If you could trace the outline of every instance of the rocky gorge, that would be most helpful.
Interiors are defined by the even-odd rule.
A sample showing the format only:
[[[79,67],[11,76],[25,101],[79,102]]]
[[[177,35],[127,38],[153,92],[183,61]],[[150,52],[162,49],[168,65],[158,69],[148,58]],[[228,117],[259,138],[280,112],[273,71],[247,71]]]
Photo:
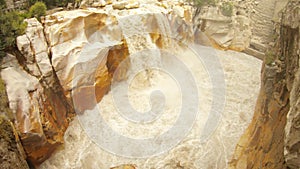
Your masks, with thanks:
[[[197,21],[192,20],[193,7],[182,1],[169,1],[141,0],[137,1],[83,1],[79,9],[59,12],[48,15],[40,22],[34,18],[26,20],[27,24],[26,33],[17,38],[17,49],[4,58],[1,65],[1,77],[4,81],[1,93],[1,154],[4,168],[26,168],[30,167],[45,168],[109,168],[124,164],[123,168],[290,168],[299,168],[300,135],[299,130],[299,32],[299,0],[279,1],[275,0],[247,1],[235,1],[231,17],[223,15],[219,6],[204,8]],[[115,130],[130,138],[145,138],[162,134],[176,122],[176,110],[180,110],[180,90],[175,87],[180,81],[175,82],[164,73],[151,69],[155,67],[163,70],[165,66],[176,64],[174,60],[169,58],[168,53],[177,56],[194,75],[199,101],[199,115],[188,135],[173,149],[156,156],[143,159],[126,157],[103,150],[84,127],[83,119],[96,119],[94,108],[100,106],[102,118]],[[128,95],[135,108],[144,112],[159,103],[148,103],[148,97],[143,97],[156,90],[162,90],[166,98],[165,111],[155,123],[137,125],[118,118],[114,99],[124,97],[118,87],[131,82],[128,90],[133,93]],[[226,100],[224,104],[221,118],[214,118],[219,122],[205,142],[199,141],[201,131],[206,130],[205,119],[209,119],[210,105],[214,103],[214,90],[218,90],[218,97],[222,99],[222,91],[226,89]],[[209,68],[205,67],[206,55],[218,59],[222,69],[215,63],[213,71],[222,71],[226,85],[216,88],[211,82]],[[189,44],[196,44],[199,51],[195,53]],[[197,26],[197,31],[193,29],[193,24]],[[2,147],[12,147],[5,151]],[[203,60],[196,59],[199,54]],[[263,63],[256,58],[264,59]],[[13,163],[6,159],[14,159]],[[141,151],[135,148],[134,152]],[[138,72],[137,76],[131,75]],[[224,50],[216,50],[211,47]]]

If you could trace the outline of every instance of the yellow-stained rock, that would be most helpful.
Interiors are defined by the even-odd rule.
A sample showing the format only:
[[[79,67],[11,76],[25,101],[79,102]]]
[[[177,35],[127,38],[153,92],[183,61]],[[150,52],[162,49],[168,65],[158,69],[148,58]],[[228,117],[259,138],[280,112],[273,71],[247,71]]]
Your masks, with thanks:
[[[295,0],[291,0],[284,11],[280,27],[277,31],[279,37],[275,45],[272,49],[275,54],[273,58],[267,58],[263,67],[262,76],[262,84],[253,119],[250,125],[240,140],[238,144],[229,168],[233,169],[259,168],[270,169],[299,168],[299,155],[295,152],[299,152],[299,138],[299,128],[294,126],[297,122],[297,107],[299,107],[299,90],[300,86],[299,79],[299,55],[300,33],[299,10],[300,2]]]

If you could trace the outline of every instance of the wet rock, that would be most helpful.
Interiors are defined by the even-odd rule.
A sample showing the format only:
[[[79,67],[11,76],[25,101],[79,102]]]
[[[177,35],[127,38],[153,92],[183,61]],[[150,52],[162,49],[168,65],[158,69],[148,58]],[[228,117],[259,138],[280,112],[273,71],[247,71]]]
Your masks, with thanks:
[[[52,46],[50,50],[52,54],[52,63],[61,84],[70,99],[71,95],[70,91],[75,91],[75,103],[85,101],[89,102],[91,104],[86,104],[87,107],[78,108],[79,112],[87,108],[91,108],[93,102],[88,101],[86,97],[90,97],[91,99],[95,99],[95,103],[100,101],[104,94],[106,94],[109,89],[111,78],[109,75],[109,68],[107,64],[107,57],[114,47],[122,44],[122,40],[121,31],[117,24],[116,19],[112,16],[108,16],[105,12],[95,13],[87,11],[70,11],[72,14],[64,18],[65,22],[58,23],[50,21],[60,16],[53,16],[46,21],[50,24],[46,28],[47,35]],[[84,94],[85,97],[76,97],[84,93],[95,93],[96,90],[95,98]],[[115,57],[124,59],[123,56],[117,56]],[[57,29],[57,31],[52,31],[53,29]],[[86,45],[88,41],[90,45]],[[62,29],[58,28],[65,27]]]
[[[48,47],[44,34],[43,29],[44,29],[42,25],[36,18],[32,18],[27,20],[26,21],[28,25],[26,29],[26,31],[25,35],[24,35],[17,37],[17,46],[19,50],[23,55],[25,58],[26,65],[28,66],[30,73],[37,77],[38,76],[50,76],[52,73],[52,67],[49,59],[48,52]]]
[[[67,5],[67,9],[70,10],[74,9],[74,7],[73,3],[68,3]]]
[[[103,96],[108,92],[113,75],[120,80],[125,78],[128,67],[122,68],[115,72],[120,63],[124,61],[129,55],[128,42],[124,38],[122,31],[133,25],[127,23],[126,27],[122,28],[122,23],[116,19],[120,16],[115,12],[119,10],[112,11],[110,14],[102,10],[95,11],[89,10],[79,10],[57,13],[47,17],[45,23],[45,28],[46,36],[49,42],[53,67],[67,96],[71,99],[71,92],[76,90],[78,93],[95,93],[94,101],[99,102]],[[140,18],[142,23],[139,26],[151,29],[150,32],[158,32],[159,36],[157,40],[157,45],[163,46],[170,42],[166,37],[160,37],[165,28],[161,23],[165,16],[162,14],[153,14],[148,12],[148,10],[153,10],[151,6],[133,12],[129,9],[128,12],[134,14],[136,18]],[[170,18],[173,30],[167,30],[171,37],[177,39],[188,39],[192,36],[190,27],[181,19],[175,15]],[[94,104],[84,97],[76,97],[75,102],[82,102],[85,100],[91,104],[82,104],[89,108]],[[163,14],[168,12],[158,8]],[[62,21],[58,21],[58,18],[63,18]],[[79,111],[84,109],[83,107],[78,109]]]
[[[26,34],[17,38],[17,45],[20,53],[17,52],[18,58],[23,58],[24,62],[19,62],[23,65],[20,66],[15,56],[9,55],[4,59],[3,70],[1,74],[7,85],[7,91],[11,109],[13,110],[16,121],[16,127],[20,134],[20,138],[24,147],[27,157],[32,163],[36,165],[44,161],[55,149],[59,145],[63,143],[62,137],[66,128],[68,125],[69,117],[72,116],[73,110],[70,104],[70,100],[67,100],[60,85],[55,73],[53,71],[48,52],[48,45],[44,33],[44,28],[35,18],[26,20],[28,26],[26,30]]]
[[[82,1],[81,2],[79,8],[82,9],[84,9],[88,7],[88,0],[84,0]]]

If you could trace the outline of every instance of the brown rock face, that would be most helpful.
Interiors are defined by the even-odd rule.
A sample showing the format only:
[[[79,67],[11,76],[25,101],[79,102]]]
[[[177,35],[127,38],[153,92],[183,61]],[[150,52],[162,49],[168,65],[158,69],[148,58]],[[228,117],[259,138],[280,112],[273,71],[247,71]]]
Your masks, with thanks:
[[[55,78],[54,74],[50,77],[54,78],[51,84],[47,84],[48,79],[41,77],[39,79],[22,69],[22,66],[18,64],[17,60],[14,56],[10,55],[5,58],[6,60],[3,65],[4,67],[1,73],[1,75],[7,85],[7,89],[9,97],[10,105],[13,111],[16,129],[19,133],[22,144],[26,153],[27,159],[36,165],[44,161],[58,145],[63,143],[63,136],[68,124],[68,119],[72,114],[73,110],[63,93]],[[23,65],[27,71],[26,65]]]
[[[115,46],[110,49],[108,54],[107,59],[106,65],[108,69],[109,76],[110,78],[114,78],[114,80],[119,81],[123,80],[127,78],[127,72],[130,66],[130,62],[129,57],[128,59],[129,53],[128,48],[125,40],[123,40],[121,44]]]
[[[32,105],[32,112],[37,111],[30,117],[35,117],[31,119],[38,120],[31,123],[31,131],[29,132],[23,129],[21,135],[21,140],[29,160],[34,164],[38,164],[42,162],[50,156],[57,146],[63,143],[63,136],[66,129],[68,125],[68,120],[72,114],[72,107],[70,107],[62,92],[63,91],[56,91],[52,88],[43,88],[43,93],[40,93],[36,105]],[[17,121],[22,122],[21,117],[18,117]],[[23,123],[23,126],[19,125],[21,129],[27,125]],[[23,114],[20,111],[19,114]]]
[[[47,159],[57,146],[63,143],[63,135],[68,125],[69,119],[73,113],[73,109],[69,101],[64,94],[64,92],[50,63],[47,43],[45,38],[42,25],[35,19],[29,19],[25,35],[18,37],[17,41],[18,49],[21,51],[15,51],[15,56],[9,55],[3,60],[1,76],[7,85],[7,90],[10,108],[12,109],[15,119],[15,125],[18,132],[28,160],[35,165],[37,165]]]
[[[104,95],[109,91],[112,80],[117,81],[126,79],[127,72],[130,64],[128,48],[124,40],[121,44],[111,47],[108,52],[107,59],[99,63],[98,67],[95,72],[94,79],[94,83],[88,86],[84,86],[74,90],[72,96],[74,105],[76,105],[76,109],[79,113],[85,110],[92,110],[96,103],[100,102]],[[90,96],[95,95],[95,98]]]
[[[249,127],[238,143],[233,159],[230,163],[230,168],[236,168],[240,169],[251,168],[282,169],[287,167],[294,168],[299,166],[296,161],[299,157],[296,152],[299,152],[299,133],[299,128],[297,128],[297,118],[299,119],[299,113],[297,117],[295,112],[299,112],[299,96],[299,77],[299,73],[295,74],[299,69],[299,20],[300,16],[299,9],[300,1],[291,0],[284,11],[282,21],[278,31],[279,37],[273,51],[274,55],[270,55],[265,60],[262,72],[262,84],[260,94],[257,103],[253,120]],[[289,129],[288,137],[285,139],[285,128],[287,121],[291,123]],[[285,145],[287,151],[284,157],[284,149]],[[296,154],[296,158],[290,154]],[[287,117],[288,111],[290,116]],[[284,145],[286,141],[288,144]]]
[[[294,1],[288,5],[286,11],[287,14],[284,16],[283,23],[285,25],[282,31],[284,42],[288,42],[289,45],[285,48],[286,50],[282,54],[286,55],[290,55],[288,67],[289,72],[288,77],[288,89],[291,90],[290,97],[290,110],[287,117],[287,124],[285,130],[285,159],[288,167],[292,169],[298,169],[300,166],[300,55],[299,57],[300,51],[300,41],[299,43],[300,35],[300,2]]]

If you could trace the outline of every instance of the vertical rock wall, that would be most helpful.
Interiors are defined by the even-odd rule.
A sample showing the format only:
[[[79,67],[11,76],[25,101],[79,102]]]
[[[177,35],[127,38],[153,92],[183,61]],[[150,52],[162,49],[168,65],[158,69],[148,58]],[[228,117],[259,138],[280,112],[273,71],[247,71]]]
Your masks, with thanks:
[[[291,0],[283,12],[282,20],[277,31],[279,37],[276,44],[272,49],[274,54],[265,59],[265,63],[262,72],[262,84],[260,94],[258,99],[254,116],[252,122],[245,133],[241,138],[237,146],[233,159],[230,164],[230,168],[239,168],[237,169],[251,168],[282,169],[287,167],[294,168],[299,167],[299,154],[299,129],[297,124],[299,123],[299,98],[299,73],[296,72],[299,70],[299,13],[299,8],[300,2],[295,0]],[[284,154],[284,147],[286,147],[286,151]],[[286,129],[285,133],[285,125],[288,124]],[[286,114],[289,114],[288,119]]]
[[[9,105],[13,112],[16,128],[19,133],[21,141],[26,153],[28,160],[35,164],[39,164],[51,154],[57,146],[63,143],[63,135],[68,125],[69,117],[71,117],[73,113],[73,109],[66,97],[53,70],[50,62],[47,43],[44,36],[43,27],[35,18],[27,20],[28,26],[26,30],[26,34],[17,38],[18,50],[15,51],[15,56],[9,54],[3,60],[1,75],[7,86]]]
[[[285,129],[285,151],[284,153],[286,162],[288,167],[292,169],[298,169],[300,166],[300,41],[300,1],[294,1],[287,6],[283,20],[283,24],[284,26],[281,31],[281,36],[284,42],[289,44],[281,47],[285,47],[281,54],[284,55],[289,56],[289,73],[288,77],[289,81],[288,88],[291,92],[290,93],[290,109],[287,116],[287,123]]]

